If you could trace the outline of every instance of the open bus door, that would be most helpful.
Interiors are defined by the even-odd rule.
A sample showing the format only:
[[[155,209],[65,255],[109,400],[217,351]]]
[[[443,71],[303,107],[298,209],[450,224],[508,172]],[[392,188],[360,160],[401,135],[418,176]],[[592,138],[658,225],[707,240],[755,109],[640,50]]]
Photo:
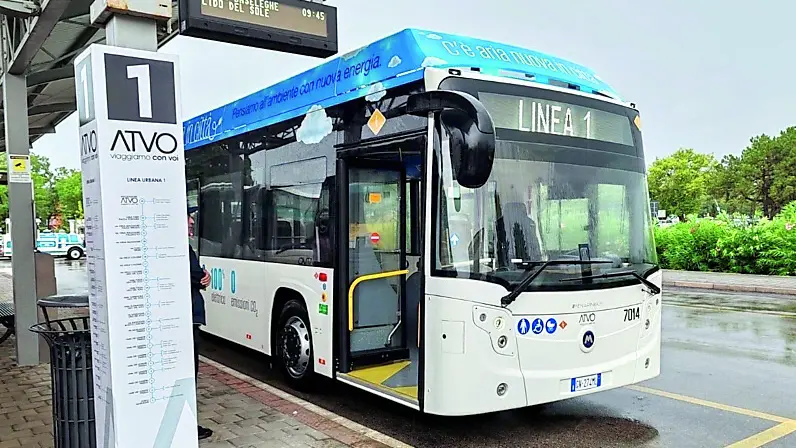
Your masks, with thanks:
[[[337,290],[339,318],[338,378],[345,382],[415,406],[418,402],[419,360],[418,328],[421,285],[418,254],[408,252],[414,246],[409,228],[420,221],[416,217],[419,206],[419,176],[409,181],[407,177],[407,165],[418,162],[426,141],[424,133],[375,150],[364,145],[341,151],[338,160],[338,231]],[[416,154],[416,158],[407,158],[407,152]]]

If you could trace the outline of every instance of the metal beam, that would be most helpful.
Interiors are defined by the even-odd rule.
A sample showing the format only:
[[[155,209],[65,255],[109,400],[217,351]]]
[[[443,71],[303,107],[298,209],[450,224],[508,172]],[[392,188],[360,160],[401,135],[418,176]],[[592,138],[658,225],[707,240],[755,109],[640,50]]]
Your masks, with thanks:
[[[38,136],[48,134],[54,134],[56,131],[54,127],[52,126],[43,126],[41,127],[33,127],[29,128],[29,135],[32,136]]]
[[[61,18],[62,20],[67,19],[73,19],[84,16],[89,16],[90,6],[93,0],[72,0],[69,6],[64,13]]]
[[[28,129],[28,134],[31,139],[35,136],[40,136],[48,134],[55,134],[55,127],[51,126],[42,126],[40,127],[32,127]],[[5,142],[5,138],[1,139],[0,138],[0,142]]]
[[[37,15],[40,11],[39,5],[30,1],[20,1],[0,0],[0,13],[9,17],[22,18],[28,18]]]
[[[76,101],[69,102],[48,103],[31,106],[28,110],[28,116],[30,116],[62,112],[72,112],[76,111]]]
[[[8,73],[15,75],[23,75],[45,41],[49,36],[69,5],[71,0],[44,0],[41,12],[37,18],[33,19],[33,23],[29,31],[23,38],[20,44],[16,48],[7,68]]]
[[[47,103],[32,106],[28,108],[28,116],[30,117],[35,115],[52,114],[62,112],[74,112],[76,109],[76,101],[67,102]],[[0,107],[0,111],[4,108]],[[1,119],[0,123],[2,123]]]
[[[55,81],[73,78],[74,76],[74,68],[71,66],[66,66],[64,67],[47,70],[38,71],[27,75],[27,84],[28,88],[49,83]]]

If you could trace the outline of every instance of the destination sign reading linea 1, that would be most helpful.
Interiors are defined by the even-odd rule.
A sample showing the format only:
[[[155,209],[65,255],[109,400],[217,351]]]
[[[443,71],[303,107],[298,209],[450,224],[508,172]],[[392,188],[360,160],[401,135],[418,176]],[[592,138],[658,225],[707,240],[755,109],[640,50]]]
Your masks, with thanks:
[[[556,101],[481,92],[479,98],[490,113],[496,127],[527,132],[562,135],[616,143],[633,146],[633,139],[629,117],[597,109]]]
[[[181,34],[189,36],[291,53],[320,57],[326,57],[337,53],[337,19],[336,8],[330,6],[298,0],[277,1],[265,0],[180,0],[180,11]]]

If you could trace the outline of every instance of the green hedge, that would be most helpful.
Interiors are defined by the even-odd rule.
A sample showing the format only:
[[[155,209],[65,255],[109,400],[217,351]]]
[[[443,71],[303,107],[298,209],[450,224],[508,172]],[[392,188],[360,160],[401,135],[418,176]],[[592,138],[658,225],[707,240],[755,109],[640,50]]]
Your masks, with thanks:
[[[662,266],[667,269],[742,273],[772,275],[796,275],[796,202],[792,202],[771,220],[762,219],[754,224],[737,224],[737,220],[725,214],[715,218],[698,218],[690,217],[686,221],[667,227],[655,227],[655,236],[659,260]]]

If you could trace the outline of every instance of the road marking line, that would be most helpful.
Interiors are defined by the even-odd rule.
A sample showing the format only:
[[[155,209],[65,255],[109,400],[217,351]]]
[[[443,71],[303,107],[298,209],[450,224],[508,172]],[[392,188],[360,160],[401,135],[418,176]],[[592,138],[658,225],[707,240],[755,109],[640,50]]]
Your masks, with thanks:
[[[718,403],[678,394],[636,385],[632,385],[627,388],[637,391],[702,406],[766,420],[779,423],[794,423],[795,421],[791,419],[757,411],[742,408]]]
[[[746,439],[739,441],[727,446],[726,448],[757,448],[788,435],[796,431],[796,420],[792,420],[780,424],[754,435]]]

